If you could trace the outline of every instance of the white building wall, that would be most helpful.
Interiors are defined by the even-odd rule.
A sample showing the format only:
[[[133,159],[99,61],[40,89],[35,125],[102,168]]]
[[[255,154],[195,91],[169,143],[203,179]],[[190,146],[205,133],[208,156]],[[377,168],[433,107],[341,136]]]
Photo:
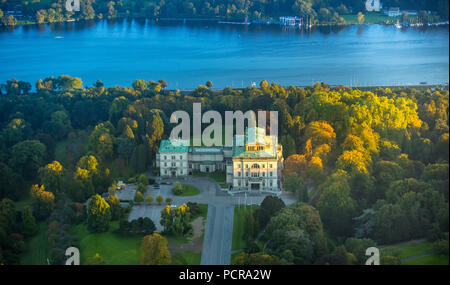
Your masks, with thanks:
[[[160,177],[171,177],[175,175],[176,177],[188,175],[188,158],[187,153],[173,153],[165,152],[159,154],[160,160],[159,166],[160,168]]]

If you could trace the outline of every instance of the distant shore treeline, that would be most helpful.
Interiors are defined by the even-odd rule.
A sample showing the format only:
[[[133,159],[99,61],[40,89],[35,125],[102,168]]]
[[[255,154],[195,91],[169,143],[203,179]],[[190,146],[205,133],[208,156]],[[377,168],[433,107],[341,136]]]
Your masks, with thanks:
[[[63,22],[70,19],[79,20],[90,20],[94,19],[131,17],[136,18],[157,18],[161,17],[174,18],[194,18],[225,19],[237,21],[252,20],[266,21],[272,18],[276,19],[280,16],[296,16],[301,17],[315,25],[320,24],[350,24],[354,22],[364,22],[364,17],[353,17],[360,12],[365,13],[364,1],[360,0],[274,0],[270,1],[258,0],[157,0],[150,1],[128,0],[115,1],[103,0],[80,0],[81,8],[79,12],[66,12],[64,0],[42,1],[32,1],[14,0],[0,3],[0,22],[5,26],[30,23],[42,23]],[[444,0],[431,1],[395,0],[385,0],[384,7],[398,6],[402,9],[412,9],[420,12],[416,20],[424,22],[448,20],[448,1]],[[374,19],[367,19],[369,23],[389,21],[381,16]],[[430,15],[430,11],[435,11]]]

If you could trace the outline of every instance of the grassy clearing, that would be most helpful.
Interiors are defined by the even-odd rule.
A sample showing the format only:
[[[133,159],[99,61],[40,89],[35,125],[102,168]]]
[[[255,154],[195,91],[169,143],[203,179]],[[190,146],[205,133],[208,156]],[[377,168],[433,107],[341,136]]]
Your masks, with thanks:
[[[174,255],[173,257],[172,255],[172,260],[171,265],[200,265],[201,259],[201,253],[195,253],[191,251],[186,251]]]
[[[140,262],[140,248],[142,240],[142,237],[123,237],[112,232],[118,228],[118,222],[111,223],[110,231],[103,233],[90,233],[87,228],[86,224],[77,225],[72,230],[73,235],[80,240],[80,244],[81,264],[86,264],[90,258],[91,258],[98,252],[108,265],[138,265]]]
[[[432,254],[428,255],[403,262],[402,265],[449,265],[449,256],[444,256],[435,254]]]
[[[232,250],[234,250],[243,249],[246,245],[246,243],[243,237],[244,231],[244,218],[245,212],[246,210],[255,211],[258,207],[259,209],[259,205],[254,205],[250,206],[245,206],[247,207],[241,206],[236,206],[234,209],[233,227],[232,240]]]
[[[396,256],[400,259],[402,259],[423,253],[429,251],[433,249],[433,246],[431,242],[424,241],[422,242],[414,242],[399,246],[391,246],[387,247],[382,250],[382,254],[388,255],[392,255]]]
[[[413,242],[402,245],[396,246],[389,246],[381,250],[381,255],[392,255],[397,257],[401,260],[410,257],[418,255],[429,252],[433,250],[433,243],[426,241],[422,241],[418,242]],[[443,265],[441,264],[449,265],[449,256],[443,256],[433,253],[427,255],[409,260],[401,263],[404,265]]]
[[[393,24],[398,21],[403,22],[403,15],[395,17],[390,17],[382,12],[365,12],[364,15],[364,24]],[[341,16],[345,19],[345,24],[358,24],[357,14],[347,14]],[[418,15],[408,15],[408,22],[411,22],[415,23],[419,21]],[[439,20],[436,16],[430,15],[428,19],[432,22],[435,22]]]
[[[364,24],[383,24],[387,21],[397,21],[397,18],[391,17],[389,17],[383,13],[380,13],[374,12],[372,13],[365,13],[364,15],[365,17]],[[358,24],[357,15],[358,14],[348,14],[346,15],[341,15],[344,19],[346,24]]]
[[[198,172],[199,171],[195,171],[191,174],[195,177],[205,177],[206,175],[206,173]]]
[[[182,184],[182,193],[180,194],[176,194],[172,191],[173,194],[179,196],[194,196],[199,194],[200,192],[200,191],[197,187],[190,185]]]
[[[116,221],[111,223],[109,231],[104,233],[90,233],[87,228],[87,224],[81,224],[73,227],[72,234],[79,239],[80,243],[81,264],[87,264],[89,260],[97,253],[104,259],[107,265],[139,265],[140,263],[142,236],[123,237],[113,232],[118,229],[118,222]],[[187,251],[176,254],[172,258],[172,264],[186,264],[193,265],[200,264],[201,254]],[[190,236],[165,236],[168,242],[168,248],[177,247],[190,241]],[[197,216],[206,216],[207,209]],[[208,209],[206,204],[199,204],[200,207]]]
[[[217,182],[219,183],[227,181],[226,180],[226,173],[222,171],[223,172],[214,172],[209,174],[209,177],[213,179]]]
[[[204,221],[206,221],[208,209],[208,204],[197,204],[199,207],[199,213],[195,215],[191,215],[190,220],[191,222],[199,217],[203,217]]]
[[[49,246],[47,240],[47,235],[46,233],[47,229],[47,225],[45,222],[41,222],[37,225],[39,229],[36,235],[29,239],[25,240],[25,247],[26,247],[25,251],[21,257],[21,265],[47,265],[47,259],[49,255]]]

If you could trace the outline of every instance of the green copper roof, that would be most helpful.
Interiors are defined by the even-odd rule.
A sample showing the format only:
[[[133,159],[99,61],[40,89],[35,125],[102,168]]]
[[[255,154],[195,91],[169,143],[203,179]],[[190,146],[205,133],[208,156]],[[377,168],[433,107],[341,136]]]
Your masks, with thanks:
[[[171,153],[175,152],[180,153],[188,152],[189,145],[189,141],[177,140],[172,140],[174,141],[168,140],[162,140],[160,145],[159,152],[162,153]]]

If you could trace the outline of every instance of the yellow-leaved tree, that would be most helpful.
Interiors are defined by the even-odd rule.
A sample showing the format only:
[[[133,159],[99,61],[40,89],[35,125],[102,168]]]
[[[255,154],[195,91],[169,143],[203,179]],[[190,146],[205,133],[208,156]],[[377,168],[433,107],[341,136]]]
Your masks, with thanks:
[[[142,243],[141,250],[142,253],[141,258],[141,265],[166,265],[171,263],[171,256],[167,244],[168,244],[167,240],[158,233],[153,233],[155,234],[145,236]]]

